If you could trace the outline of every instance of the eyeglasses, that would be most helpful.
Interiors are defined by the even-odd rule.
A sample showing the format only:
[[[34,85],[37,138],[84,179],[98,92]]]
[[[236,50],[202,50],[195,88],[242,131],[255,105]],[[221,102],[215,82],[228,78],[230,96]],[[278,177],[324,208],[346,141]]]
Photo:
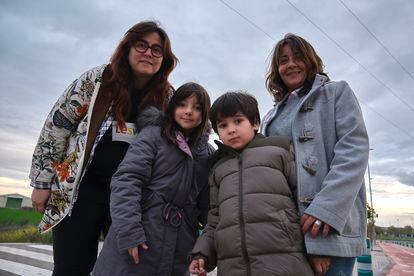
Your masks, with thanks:
[[[147,42],[143,40],[139,40],[134,46],[134,48],[137,52],[141,53],[145,53],[149,47],[151,50],[151,52],[153,56],[159,58],[163,56],[163,49],[158,45],[154,45],[150,46]]]

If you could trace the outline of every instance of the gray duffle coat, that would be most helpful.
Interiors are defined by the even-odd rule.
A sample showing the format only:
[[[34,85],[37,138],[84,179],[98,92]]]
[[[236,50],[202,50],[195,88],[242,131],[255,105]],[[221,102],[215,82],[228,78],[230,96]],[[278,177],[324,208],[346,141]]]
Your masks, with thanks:
[[[152,121],[155,115],[147,110],[139,116],[137,125],[138,129],[146,125],[138,134],[135,140],[130,146],[124,159],[113,176],[111,184],[111,199],[110,204],[112,221],[112,225],[106,238],[102,249],[93,271],[93,275],[163,275],[186,275],[189,263],[189,254],[196,240],[198,231],[197,227],[200,222],[205,225],[208,211],[208,170],[207,162],[209,149],[207,134],[201,141],[197,141],[190,146],[192,157],[187,153],[161,135],[161,127]],[[126,250],[144,242],[149,246],[148,250],[139,249],[139,264],[134,264],[132,258]]]
[[[297,168],[298,188],[298,194],[297,198],[300,214],[306,213],[323,221],[332,227],[326,239],[319,235],[314,240],[308,232],[305,236],[305,243],[308,254],[347,257],[355,257],[364,253],[366,248],[367,213],[366,208],[366,191],[364,181],[364,177],[367,166],[369,151],[369,140],[362,113],[356,97],[348,84],[344,81],[330,81],[326,76],[316,75],[311,90],[304,96],[300,105],[295,112],[292,124],[292,140],[295,150],[295,159]],[[263,119],[261,128],[263,135],[269,135],[268,128],[279,108],[277,104]]]

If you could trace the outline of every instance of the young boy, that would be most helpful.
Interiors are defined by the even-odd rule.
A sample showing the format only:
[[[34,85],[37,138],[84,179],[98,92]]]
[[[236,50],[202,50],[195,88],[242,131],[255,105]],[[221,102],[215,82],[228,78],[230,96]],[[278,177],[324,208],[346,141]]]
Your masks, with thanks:
[[[217,266],[219,275],[314,275],[304,252],[303,239],[300,230],[299,218],[294,197],[296,178],[293,156],[290,152],[290,141],[280,137],[266,137],[257,133],[260,123],[260,118],[257,101],[253,96],[242,92],[229,92],[216,99],[211,109],[210,119],[214,130],[219,136],[222,143],[216,141],[218,149],[211,157],[211,171],[209,179],[210,191],[210,210],[206,227],[196,243],[192,253],[193,259],[189,267],[190,272],[199,275],[206,275],[206,271],[211,271]]]

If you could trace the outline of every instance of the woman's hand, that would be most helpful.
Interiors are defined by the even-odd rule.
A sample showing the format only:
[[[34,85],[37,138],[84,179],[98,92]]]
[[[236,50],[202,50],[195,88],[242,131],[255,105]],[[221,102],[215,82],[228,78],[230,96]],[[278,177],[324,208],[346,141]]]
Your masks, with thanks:
[[[301,218],[300,223],[302,229],[302,233],[304,234],[309,231],[310,231],[311,235],[312,238],[316,238],[319,232],[322,231],[322,237],[325,238],[328,234],[330,230],[330,225],[329,225],[318,219],[312,216],[307,214],[303,214]]]
[[[34,188],[32,192],[31,198],[32,200],[32,206],[35,211],[42,213],[44,213],[45,209],[51,193],[51,190],[49,189],[38,189]]]
[[[205,268],[205,261],[203,258],[200,258],[192,260],[189,266],[189,271],[192,275],[193,274],[200,276],[206,276],[206,272],[204,266]]]
[[[145,242],[144,242],[136,246],[128,249],[129,256],[130,255],[133,259],[135,264],[138,264],[139,262],[139,257],[138,248],[140,247],[147,251],[148,247]]]
[[[330,263],[330,257],[326,256],[310,255],[309,256],[310,263],[316,275],[325,275],[329,269]]]

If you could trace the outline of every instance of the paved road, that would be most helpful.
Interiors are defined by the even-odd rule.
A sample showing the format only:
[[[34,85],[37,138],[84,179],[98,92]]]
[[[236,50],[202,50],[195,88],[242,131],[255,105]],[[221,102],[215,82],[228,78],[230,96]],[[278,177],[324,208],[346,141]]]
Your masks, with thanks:
[[[393,265],[387,275],[392,276],[396,275],[401,276],[414,276],[414,249],[394,244],[383,242],[379,244],[383,251],[392,261]]]
[[[14,276],[18,275],[31,276],[48,276],[52,275],[53,263],[52,249],[51,245],[15,243],[0,243],[0,276]],[[400,246],[391,244],[379,243],[379,246],[374,246],[372,253],[372,267],[375,275],[388,275],[392,276],[397,275],[414,275],[414,250]],[[211,272],[208,276],[216,276],[216,272]],[[357,275],[356,271],[357,263],[353,275]]]
[[[0,276],[51,276],[53,268],[53,251],[52,246],[40,244],[16,243],[0,243]],[[209,276],[216,276],[216,272],[208,273]],[[100,244],[101,249],[102,244]]]
[[[33,275],[40,276],[48,276],[52,275],[53,262],[52,247],[48,245],[32,244],[4,244],[0,244],[0,275],[4,276],[19,275],[29,276]]]

